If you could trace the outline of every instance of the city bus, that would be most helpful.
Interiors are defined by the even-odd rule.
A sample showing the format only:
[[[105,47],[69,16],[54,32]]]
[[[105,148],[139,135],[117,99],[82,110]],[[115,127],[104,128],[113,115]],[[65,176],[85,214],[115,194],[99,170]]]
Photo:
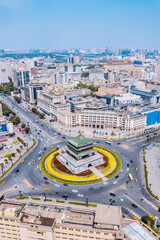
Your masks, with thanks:
[[[104,142],[107,144],[108,145],[112,145],[111,141],[108,140]]]
[[[134,182],[134,180],[131,174],[129,173],[128,175],[130,182]]]

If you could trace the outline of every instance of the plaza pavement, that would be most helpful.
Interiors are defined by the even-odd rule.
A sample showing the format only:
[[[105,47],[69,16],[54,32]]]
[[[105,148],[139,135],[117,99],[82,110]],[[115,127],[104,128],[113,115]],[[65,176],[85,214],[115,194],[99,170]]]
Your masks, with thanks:
[[[149,150],[146,150],[146,163],[148,175],[148,183],[151,190],[154,194],[160,198],[160,146],[156,147],[155,147]]]

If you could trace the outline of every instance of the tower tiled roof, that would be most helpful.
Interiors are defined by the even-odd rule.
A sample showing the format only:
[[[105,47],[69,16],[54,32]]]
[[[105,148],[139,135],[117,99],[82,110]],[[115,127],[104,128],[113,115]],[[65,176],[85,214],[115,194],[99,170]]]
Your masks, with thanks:
[[[77,148],[78,148],[88,145],[92,145],[93,143],[93,142],[82,135],[78,135],[78,136],[72,139],[68,140],[68,144],[69,143],[76,147]]]

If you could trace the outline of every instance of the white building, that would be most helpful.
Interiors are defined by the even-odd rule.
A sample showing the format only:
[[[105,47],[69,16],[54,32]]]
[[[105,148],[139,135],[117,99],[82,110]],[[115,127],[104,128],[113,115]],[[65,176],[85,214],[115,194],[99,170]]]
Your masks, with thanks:
[[[65,111],[58,111],[58,121],[66,126],[71,127],[81,126],[90,127],[97,129],[101,129],[112,128],[130,131],[139,129],[147,127],[146,126],[146,116],[142,114],[128,114],[124,111],[116,111],[86,110],[81,110],[74,113],[73,113]]]
[[[134,94],[126,93],[127,94],[122,94],[115,96],[111,99],[111,106],[119,106],[131,104],[138,104],[142,103],[142,100],[140,96]]]

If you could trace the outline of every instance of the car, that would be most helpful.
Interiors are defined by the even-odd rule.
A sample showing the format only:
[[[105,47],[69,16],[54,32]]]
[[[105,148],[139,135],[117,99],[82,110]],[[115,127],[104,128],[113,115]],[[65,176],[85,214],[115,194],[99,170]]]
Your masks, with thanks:
[[[96,141],[96,143],[100,143],[100,141]]]
[[[15,173],[18,173],[19,171],[19,169],[17,169],[16,168]]]
[[[45,152],[46,148],[46,146],[44,149]]]
[[[127,167],[129,167],[129,164],[127,164]]]
[[[63,194],[62,197],[66,199],[68,198],[68,195],[67,194]]]
[[[49,184],[49,182],[47,181],[44,182],[47,184]]]
[[[24,160],[22,160],[21,163],[24,163]]]
[[[118,142],[117,145],[120,145],[122,143]]]
[[[134,169],[137,171],[138,171],[138,168]]]
[[[52,148],[54,148],[54,146],[49,147]]]
[[[115,203],[115,200],[113,199],[108,200],[113,203]]]
[[[64,183],[63,186],[68,186],[68,184]]]
[[[89,187],[89,190],[93,190],[93,187]]]
[[[77,193],[79,191],[75,189],[72,190],[73,193]]]
[[[45,188],[44,191],[50,191],[50,189],[49,188]]]
[[[61,135],[61,133],[58,133],[58,135]]]
[[[138,181],[135,177],[135,181],[137,184]]]
[[[115,197],[116,195],[117,194],[111,193],[108,195]]]
[[[135,208],[138,208],[136,204],[132,203],[131,206]]]
[[[60,187],[60,185],[56,184],[55,185],[56,187]]]
[[[2,182],[1,185],[2,186],[7,182]]]
[[[144,199],[142,198],[140,198],[140,200],[143,204],[144,203]]]
[[[113,183],[114,185],[118,183],[119,182],[115,181]]]
[[[17,188],[19,186],[15,185],[14,184],[14,188]]]
[[[42,132],[41,129],[40,132]]]
[[[48,178],[46,177],[43,178],[46,180],[48,180]]]
[[[116,179],[120,177],[118,176],[117,174],[115,177]]]
[[[32,186],[31,190],[34,191],[37,189],[33,187]]]
[[[65,139],[65,136],[61,137],[64,139]]]
[[[130,183],[128,182],[130,181],[126,181],[126,184]]]
[[[38,134],[39,135],[40,135],[39,131]]]
[[[119,200],[122,201],[124,201],[122,197],[119,196]]]
[[[107,181],[103,181],[103,183],[105,186],[108,182]]]
[[[130,163],[133,163],[133,160],[130,160]]]
[[[77,194],[78,197],[83,197],[83,194]]]

